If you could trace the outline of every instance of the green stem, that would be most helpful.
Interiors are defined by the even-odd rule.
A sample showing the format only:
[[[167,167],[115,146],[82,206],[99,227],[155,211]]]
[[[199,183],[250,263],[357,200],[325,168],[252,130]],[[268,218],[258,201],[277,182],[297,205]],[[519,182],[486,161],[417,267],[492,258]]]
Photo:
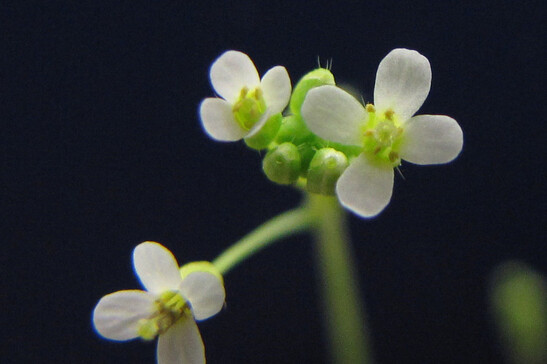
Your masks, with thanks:
[[[309,228],[316,237],[317,258],[325,307],[327,328],[334,364],[362,364],[371,363],[364,318],[364,308],[360,300],[355,268],[350,249],[345,214],[335,197],[327,197],[309,193],[306,205],[278,215],[260,226],[227,249],[212,262],[223,275],[248,258],[281,238]]]
[[[316,240],[317,258],[324,304],[325,303],[326,321],[331,353],[335,364],[361,364],[370,363],[368,343],[364,317],[364,307],[360,298],[355,268],[349,244],[349,235],[347,230],[345,213],[341,208],[335,197],[328,197],[312,194],[308,195],[308,207],[314,214],[314,233]]]
[[[246,259],[269,245],[275,241],[284,237],[309,228],[312,222],[312,216],[309,210],[304,207],[300,207],[281,214],[269,220],[244,237],[222,253],[212,262],[221,274],[225,274]]]

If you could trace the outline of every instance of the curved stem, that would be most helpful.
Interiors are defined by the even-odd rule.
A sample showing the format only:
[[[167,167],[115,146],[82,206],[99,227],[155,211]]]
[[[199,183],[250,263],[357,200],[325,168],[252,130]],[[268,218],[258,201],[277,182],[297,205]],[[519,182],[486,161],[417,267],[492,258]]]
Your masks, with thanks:
[[[364,317],[364,308],[360,299],[355,267],[351,252],[345,214],[335,197],[327,197],[309,193],[305,206],[288,211],[269,220],[241,239],[222,253],[212,262],[219,271],[223,275],[248,258],[281,238],[309,228],[315,235],[317,257],[330,347],[334,364],[364,364],[371,363]]]
[[[316,241],[317,260],[319,269],[320,280],[327,322],[326,323],[331,353],[334,363],[340,364],[371,363],[364,317],[364,307],[360,298],[355,266],[351,253],[349,236],[346,224],[346,216],[335,197],[328,197],[309,193],[308,200],[309,209],[314,212],[314,233]]]
[[[300,207],[295,209],[285,212],[269,220],[245,236],[222,253],[212,262],[221,274],[225,274],[250,256],[261,250],[277,240],[308,228],[312,222],[312,215],[307,207]]]

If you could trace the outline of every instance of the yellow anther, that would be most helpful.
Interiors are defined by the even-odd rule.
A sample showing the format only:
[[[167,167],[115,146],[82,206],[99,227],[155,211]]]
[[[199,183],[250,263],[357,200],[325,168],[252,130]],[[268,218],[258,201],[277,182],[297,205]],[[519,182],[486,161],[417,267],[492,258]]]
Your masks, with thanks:
[[[400,165],[401,159],[398,153],[401,144],[401,140],[403,133],[403,127],[399,124],[398,116],[392,109],[388,109],[377,114],[374,105],[368,104],[364,107],[369,114],[362,133],[363,137],[364,152],[368,154],[381,162],[389,164],[395,167]]]
[[[399,156],[397,152],[391,151],[388,156],[389,159],[392,163],[398,160],[399,158]]]
[[[145,340],[153,340],[156,336],[165,332],[176,322],[180,319],[183,319],[192,315],[189,305],[183,297],[176,292],[169,291],[163,293],[154,303],[155,308],[153,313],[148,318],[139,320],[138,325],[138,335]]]
[[[247,86],[245,86],[241,89],[240,94],[240,99],[245,98],[249,90]]]
[[[244,86],[241,90],[239,99],[233,104],[232,109],[235,119],[243,129],[250,130],[265,112],[266,108],[266,104],[263,96],[263,92],[260,88],[250,89]]]

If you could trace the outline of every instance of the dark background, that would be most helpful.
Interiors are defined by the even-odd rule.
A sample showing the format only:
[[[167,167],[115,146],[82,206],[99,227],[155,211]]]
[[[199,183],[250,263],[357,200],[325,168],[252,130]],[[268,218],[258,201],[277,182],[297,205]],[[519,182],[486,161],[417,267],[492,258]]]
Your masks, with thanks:
[[[91,328],[91,310],[104,293],[140,287],[131,269],[131,250],[142,241],[155,239],[173,251],[180,262],[212,259],[233,242],[269,218],[300,203],[298,192],[271,183],[262,175],[260,155],[239,143],[217,143],[205,137],[196,110],[201,99],[213,95],[208,78],[209,64],[225,50],[236,49],[248,53],[262,73],[279,63],[288,69],[294,85],[299,77],[316,66],[316,57],[333,59],[333,72],[339,83],[349,82],[371,101],[377,64],[394,47],[416,49],[430,60],[433,72],[432,91],[419,113],[452,115],[461,125],[465,141],[462,155],[450,165],[426,167],[403,164],[404,180],[396,175],[394,196],[388,208],[376,219],[367,221],[351,216],[350,225],[375,356],[378,363],[497,363],[503,356],[488,310],[488,278],[495,266],[508,259],[520,259],[541,273],[546,274],[544,173],[545,169],[545,12],[540,1],[390,1],[313,2],[133,1],[2,1],[1,11],[2,195],[3,345],[7,346],[6,362],[119,363],[153,363],[155,344],[109,342],[98,337]],[[209,363],[327,363],[315,273],[312,239],[304,235],[283,240],[226,275],[227,308],[215,318],[200,324]]]

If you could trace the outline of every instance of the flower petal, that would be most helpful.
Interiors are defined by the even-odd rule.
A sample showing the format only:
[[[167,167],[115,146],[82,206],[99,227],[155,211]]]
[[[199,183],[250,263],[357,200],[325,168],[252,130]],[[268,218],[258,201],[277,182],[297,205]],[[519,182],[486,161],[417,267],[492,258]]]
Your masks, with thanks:
[[[190,302],[195,319],[199,321],[206,319],[216,314],[222,309],[225,299],[225,291],[222,281],[212,273],[201,271],[193,272],[186,276],[180,286],[180,290],[183,296]]]
[[[232,105],[226,101],[218,98],[206,98],[201,103],[199,112],[203,127],[207,134],[215,140],[224,141],[236,141],[242,139],[247,133],[237,122],[234,118],[232,110]]]
[[[182,281],[176,259],[170,251],[160,244],[153,242],[145,242],[140,244],[134,249],[133,258],[134,269],[142,284],[148,291],[157,294],[170,290],[178,290],[179,286]]]
[[[400,154],[401,158],[412,163],[423,165],[432,164],[442,164],[447,163],[456,158],[462,149],[463,143],[463,134],[461,129],[456,120],[444,115],[420,115],[413,117],[404,124],[403,141],[401,145]]]
[[[205,351],[202,339],[195,321],[191,317],[185,318],[179,320],[164,333],[159,336],[157,347],[157,363],[160,364],[205,364]]]
[[[269,70],[263,77],[261,81],[261,86],[268,111],[274,114],[281,112],[284,110],[288,103],[291,95],[291,82],[287,70],[281,66],[276,66]]]
[[[362,104],[358,102],[355,98],[345,91],[335,86],[326,85],[314,88],[309,91],[306,96],[301,109],[302,116],[306,124],[311,131],[323,139],[348,145],[362,145],[361,127],[366,121],[367,114]]]
[[[362,154],[351,162],[350,166],[345,170],[339,179],[336,186],[336,193],[341,204],[355,213],[363,217],[372,217],[378,214],[386,207],[390,200],[392,194],[394,174],[393,167],[386,165],[378,165],[370,161],[366,155]]]
[[[216,93],[232,104],[236,101],[239,96],[241,89],[245,86],[253,88],[260,84],[260,79],[255,66],[251,59],[244,53],[234,50],[223,53],[212,65],[210,71],[210,79],[213,87]]]
[[[93,315],[93,321],[95,328],[100,335],[111,340],[124,341],[138,337],[138,321],[149,317],[154,311],[154,307],[155,296],[147,292],[139,290],[125,290],[112,293],[105,296],[99,301],[94,310]]]
[[[430,89],[431,81],[431,70],[429,62],[426,57],[415,51],[406,49],[393,49],[380,63],[377,72],[374,93],[374,99],[376,108],[381,111],[392,109],[395,113],[399,115],[402,121],[406,120],[416,113],[426,99]]]

